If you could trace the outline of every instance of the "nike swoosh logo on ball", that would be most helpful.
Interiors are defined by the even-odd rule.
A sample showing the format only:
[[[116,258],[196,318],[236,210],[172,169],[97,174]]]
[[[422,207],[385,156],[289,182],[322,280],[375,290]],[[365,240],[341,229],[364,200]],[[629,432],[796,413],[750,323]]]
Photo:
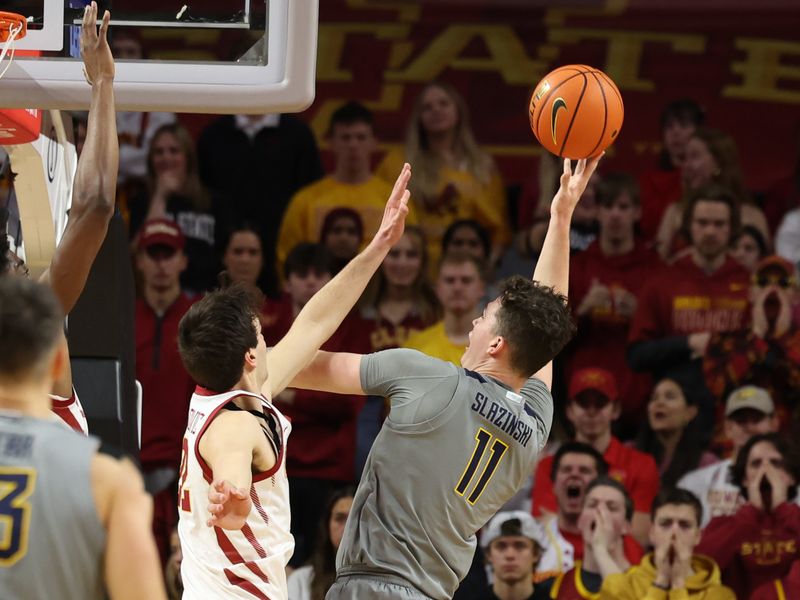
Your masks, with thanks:
[[[566,102],[560,97],[555,99],[552,105],[551,112],[551,131],[553,143],[555,145],[557,145],[556,134],[557,122],[559,111],[560,109],[568,110]]]

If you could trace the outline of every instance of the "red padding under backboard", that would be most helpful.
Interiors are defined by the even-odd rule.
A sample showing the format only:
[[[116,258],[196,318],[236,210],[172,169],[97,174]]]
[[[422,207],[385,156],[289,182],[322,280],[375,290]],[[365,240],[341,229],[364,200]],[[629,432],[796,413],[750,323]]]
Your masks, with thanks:
[[[42,111],[38,109],[6,109],[0,108],[0,146],[5,145],[22,144],[31,142],[39,137],[42,117]],[[19,50],[15,52],[15,56],[40,56],[40,50]]]

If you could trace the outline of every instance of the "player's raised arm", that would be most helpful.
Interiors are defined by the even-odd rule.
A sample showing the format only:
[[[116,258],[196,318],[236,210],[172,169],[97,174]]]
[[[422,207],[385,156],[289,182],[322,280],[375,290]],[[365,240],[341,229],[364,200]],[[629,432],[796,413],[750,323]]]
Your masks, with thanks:
[[[405,163],[387,202],[382,222],[376,234],[367,247],[309,301],[297,317],[288,333],[270,352],[268,360],[269,377],[263,391],[268,397],[273,397],[288,386],[300,370],[308,364],[322,344],[331,336],[355,304],[372,276],[379,267],[391,248],[403,234],[408,207],[409,193],[406,189],[411,175],[410,166]]]
[[[573,213],[602,155],[589,159],[578,160],[573,172],[569,160],[565,159],[559,189],[553,199],[550,209],[550,220],[542,249],[535,268],[533,279],[543,285],[553,287],[555,291],[567,297],[568,291],[570,247],[570,226]],[[552,380],[552,363],[549,363],[535,375],[550,387]]]
[[[85,144],[78,162],[73,188],[72,203],[66,228],[48,269],[42,276],[42,282],[50,283],[66,314],[71,311],[82,292],[91,267],[105,237],[114,210],[119,154],[113,88],[115,68],[107,37],[110,14],[106,10],[98,31],[96,2],[85,8],[80,43],[86,77],[92,87],[92,93]]]

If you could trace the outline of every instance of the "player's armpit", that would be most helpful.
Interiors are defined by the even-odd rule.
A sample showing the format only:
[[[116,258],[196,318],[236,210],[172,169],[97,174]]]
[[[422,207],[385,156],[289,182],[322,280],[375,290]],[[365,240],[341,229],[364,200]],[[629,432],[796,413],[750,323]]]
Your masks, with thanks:
[[[166,596],[157,549],[151,532],[152,510],[152,500],[145,491],[141,475],[128,459],[119,460],[99,453],[92,461],[92,484],[99,517],[107,532],[107,540],[104,561],[104,578],[111,600],[137,600],[142,598],[166,600]]]
[[[335,393],[357,395],[365,395],[361,383],[360,370],[362,355],[350,353],[337,353],[318,351],[308,365],[296,375],[290,383],[290,387]]]
[[[259,472],[271,469],[275,464],[277,457],[269,444],[256,417],[245,411],[221,411],[213,420],[199,441],[199,451],[202,458],[209,466],[215,480],[225,480],[238,489],[250,490],[253,470]]]

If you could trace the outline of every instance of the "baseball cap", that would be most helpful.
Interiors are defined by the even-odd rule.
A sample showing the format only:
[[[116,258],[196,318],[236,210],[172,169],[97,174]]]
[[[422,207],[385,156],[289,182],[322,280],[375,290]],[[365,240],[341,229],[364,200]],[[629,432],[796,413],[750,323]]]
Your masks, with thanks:
[[[792,277],[795,275],[795,267],[790,261],[778,255],[771,255],[761,260],[756,267],[755,272],[758,273],[769,268],[778,268],[784,272],[787,276]]]
[[[597,391],[613,401],[618,400],[618,394],[616,382],[614,375],[605,369],[595,368],[586,368],[575,372],[569,382],[568,397],[573,400],[578,394],[588,390]]]
[[[481,535],[481,547],[485,549],[496,539],[503,536],[523,536],[533,540],[544,550],[549,545],[549,541],[542,525],[533,518],[530,513],[523,511],[505,511],[495,515],[484,529]]]
[[[727,417],[739,410],[747,408],[757,410],[768,415],[773,413],[775,409],[773,401],[768,391],[762,388],[754,386],[743,386],[733,391],[727,398],[725,408],[725,416]]]
[[[173,221],[166,219],[152,219],[147,221],[142,225],[138,245],[139,249],[145,249],[151,246],[158,245],[164,245],[179,250],[183,250],[185,243],[185,238],[179,226]]]

